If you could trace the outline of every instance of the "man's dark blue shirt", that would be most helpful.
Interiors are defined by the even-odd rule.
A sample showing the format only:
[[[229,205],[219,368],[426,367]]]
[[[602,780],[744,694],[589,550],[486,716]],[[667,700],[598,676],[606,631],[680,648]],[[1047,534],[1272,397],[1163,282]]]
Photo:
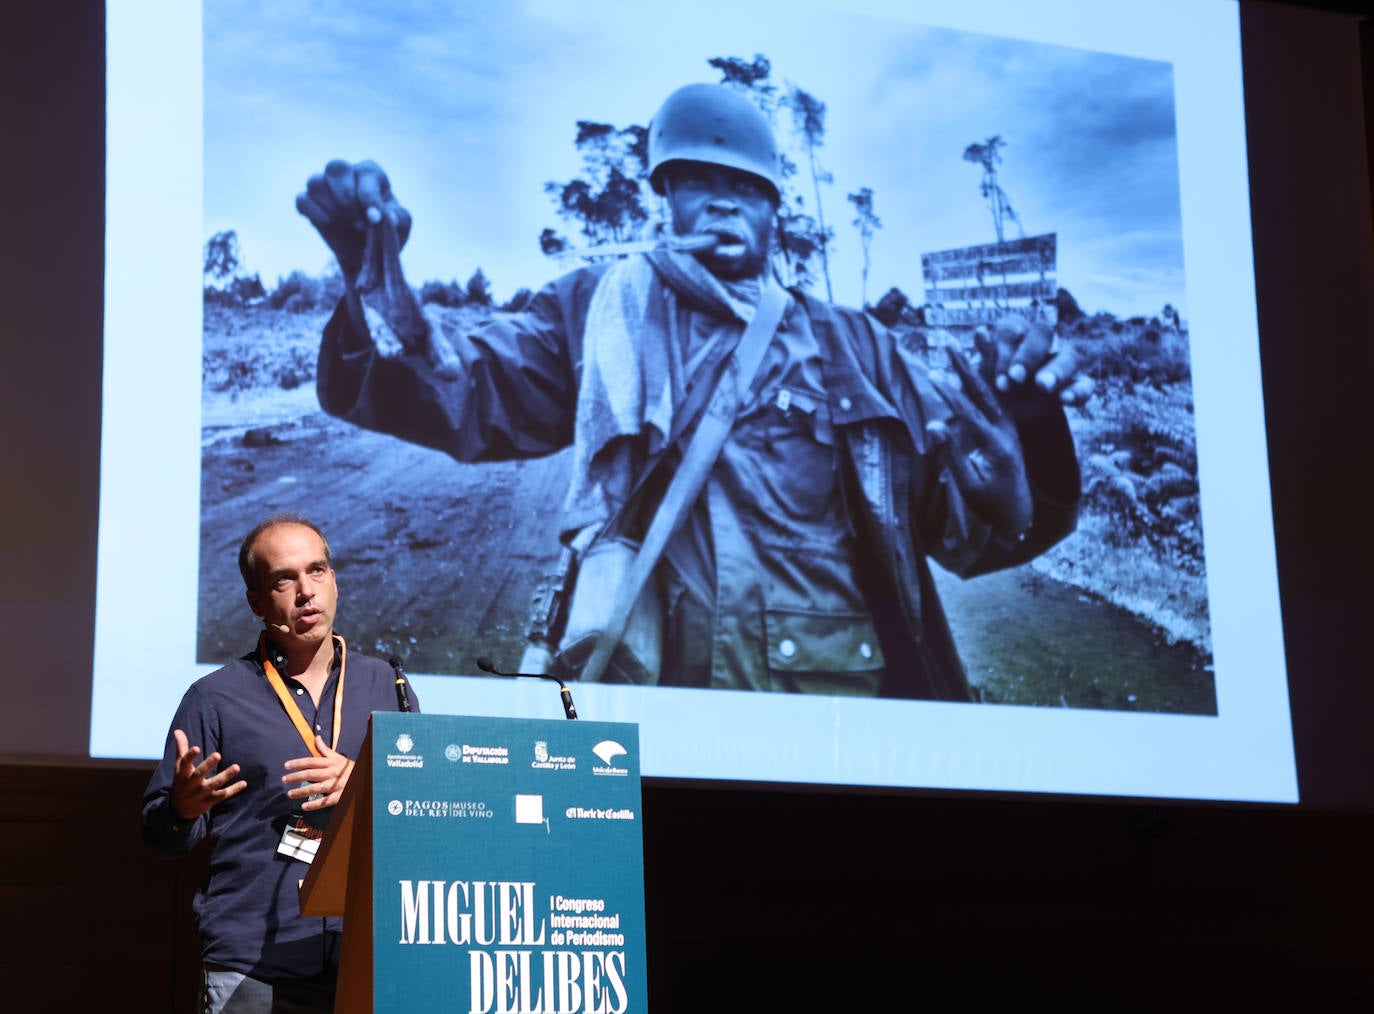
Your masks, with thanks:
[[[151,848],[168,855],[182,855],[207,836],[212,842],[209,872],[193,903],[203,946],[203,960],[270,981],[312,978],[337,964],[341,920],[300,916],[298,886],[309,866],[276,850],[295,806],[282,782],[286,760],[307,756],[310,752],[265,675],[256,651],[198,680],[186,692],[170,726],[185,731],[190,746],[201,746],[201,759],[217,751],[222,755],[221,768],[237,763],[247,788],[194,820],[181,820],[171,811],[168,800],[176,763],[176,746],[169,729],[166,750],[149,783],[142,808],[143,836]],[[372,711],[397,711],[394,673],[386,663],[349,651],[344,668],[343,710],[336,751],[356,759]],[[339,679],[339,651],[317,708],[303,685],[286,675],[283,681],[306,721],[329,743],[334,743],[334,708]],[[412,689],[412,709],[420,710]]]

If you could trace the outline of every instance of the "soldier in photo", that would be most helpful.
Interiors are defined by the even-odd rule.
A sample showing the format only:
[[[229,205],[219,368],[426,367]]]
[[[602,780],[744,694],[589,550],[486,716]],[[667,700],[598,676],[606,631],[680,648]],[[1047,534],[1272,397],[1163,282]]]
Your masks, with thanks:
[[[571,476],[561,514],[567,585],[550,590],[533,640],[554,672],[568,677],[667,686],[974,701],[932,579],[930,561],[964,578],[1025,563],[1074,530],[1080,493],[1079,463],[1062,409],[1090,393],[1073,357],[1046,322],[1011,314],[979,337],[976,357],[951,350],[948,370],[931,370],[905,354],[874,318],[783,286],[773,269],[782,178],[778,146],[767,119],[744,95],[725,85],[693,84],[671,93],[649,125],[649,181],[666,205],[668,222],[648,249],[578,268],[549,283],[518,313],[501,315],[470,333],[449,333],[422,310],[404,278],[399,257],[412,223],[381,166],[333,161],[309,181],[296,204],[335,253],[347,293],[323,333],[318,372],[319,403],[336,417],[474,462],[545,456],[571,446]]]

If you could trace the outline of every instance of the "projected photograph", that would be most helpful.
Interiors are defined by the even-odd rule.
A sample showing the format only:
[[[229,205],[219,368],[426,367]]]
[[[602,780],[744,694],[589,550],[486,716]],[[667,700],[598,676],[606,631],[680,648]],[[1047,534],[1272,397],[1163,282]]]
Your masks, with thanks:
[[[424,4],[275,4],[231,0],[204,5],[203,346],[197,663],[217,663],[245,652],[257,633],[233,559],[239,538],[266,514],[302,510],[330,534],[341,593],[340,628],[355,646],[428,675],[475,675],[478,654],[512,670],[564,646],[576,600],[615,595],[585,551],[596,523],[642,538],[672,467],[644,481],[645,461],[680,461],[692,432],[673,443],[671,412],[729,351],[711,352],[723,317],[646,260],[691,267],[722,262],[671,248],[673,206],[651,182],[650,121],[682,85],[719,84],[770,132],[779,153],[768,272],[793,292],[793,308],[695,505],[675,530],[641,601],[652,611],[649,685],[916,697],[1016,705],[1211,716],[1217,714],[1195,431],[1173,72],[1170,62],[795,5],[698,5],[669,13],[632,4],[514,4],[486,11]],[[960,473],[968,447],[929,422],[991,412],[968,373],[991,365],[989,339],[1050,325],[1054,360],[1091,394],[1020,431],[1034,518]],[[354,246],[368,258],[359,322],[340,309],[344,274],[296,199],[332,160],[375,164],[408,216],[408,230],[385,220],[360,231]],[[624,298],[593,295],[603,277],[676,308],[669,321]],[[897,457],[902,499],[864,472],[875,455]],[[723,163],[757,170],[752,148],[731,135]],[[886,511],[910,519],[898,535],[878,522]],[[839,368],[855,355],[862,384]],[[727,102],[724,123],[749,121]],[[856,388],[873,402],[853,410]]]

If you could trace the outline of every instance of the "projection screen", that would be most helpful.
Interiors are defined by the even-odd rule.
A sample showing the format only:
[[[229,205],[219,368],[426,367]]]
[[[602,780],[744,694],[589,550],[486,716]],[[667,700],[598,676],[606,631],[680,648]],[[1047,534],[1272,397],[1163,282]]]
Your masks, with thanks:
[[[330,533],[341,596],[339,629],[368,654],[403,656],[427,712],[556,718],[561,712],[551,683],[476,675],[477,655],[516,668],[534,587],[554,563],[570,454],[473,464],[325,415],[316,396],[315,355],[339,289],[329,250],[293,205],[307,178],[335,158],[377,161],[416,223],[401,258],[411,284],[457,328],[520,309],[524,297],[579,262],[544,250],[588,245],[587,220],[559,213],[567,185],[605,171],[605,138],[646,123],[676,86],[746,74],[795,170],[786,187],[791,209],[832,230],[825,257],[787,266],[814,296],[880,314],[904,352],[940,367],[945,346],[971,340],[963,312],[981,300],[931,300],[924,264],[949,252],[1053,236],[1049,278],[1061,341],[1075,342],[1097,383],[1092,401],[1068,414],[1086,489],[1077,532],[1029,565],[964,581],[939,573],[936,582],[979,704],[573,683],[582,717],[639,723],[645,776],[708,780],[1290,802],[1297,796],[1271,524],[1251,253],[1238,15],[1232,0],[1082,5],[1069,0],[1027,2],[515,3],[495,7],[224,1],[208,4],[109,4],[105,367],[91,756],[158,757],[175,703],[190,681],[251,648],[256,630],[233,559],[239,538],[274,510],[303,510]],[[808,136],[794,117],[799,93],[823,104],[823,125]],[[643,185],[645,210],[664,211]]]

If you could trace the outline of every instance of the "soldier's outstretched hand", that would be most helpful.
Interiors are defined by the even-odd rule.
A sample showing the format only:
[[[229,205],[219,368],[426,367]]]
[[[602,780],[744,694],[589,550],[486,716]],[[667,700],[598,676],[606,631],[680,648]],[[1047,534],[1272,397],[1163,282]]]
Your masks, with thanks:
[[[950,347],[947,351],[952,369],[960,380],[959,388],[942,383],[936,386],[952,412],[948,420],[931,420],[925,428],[968,505],[1003,537],[1017,537],[1026,530],[1032,521],[1034,506],[1015,421],[986,382],[958,350]]]
[[[296,209],[311,222],[333,252],[347,281],[355,284],[362,265],[368,226],[380,223],[384,216],[394,225],[401,245],[405,243],[411,227],[411,215],[396,199],[385,171],[373,161],[352,163],[337,159],[329,162],[322,173],[310,176],[305,191],[296,197]]]
[[[1093,392],[1093,380],[1082,372],[1082,365],[1072,346],[1058,340],[1052,327],[1043,321],[1029,320],[1017,313],[1009,313],[996,322],[989,331],[981,328],[975,333],[975,342],[981,357],[983,378],[994,386],[1002,402],[1018,418],[1025,419],[1045,410],[1047,401],[1070,405],[1082,405]]]

